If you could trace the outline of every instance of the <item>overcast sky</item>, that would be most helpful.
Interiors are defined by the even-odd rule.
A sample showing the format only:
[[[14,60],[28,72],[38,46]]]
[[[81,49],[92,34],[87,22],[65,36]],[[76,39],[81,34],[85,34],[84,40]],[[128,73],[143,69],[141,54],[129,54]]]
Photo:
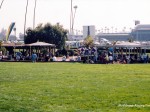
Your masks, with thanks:
[[[134,20],[140,20],[142,24],[150,24],[150,0],[73,0],[73,5],[77,5],[78,6],[75,19],[74,28],[80,30],[82,30],[82,26],[87,25],[95,25],[97,30],[101,29],[102,28],[107,27],[111,28],[112,27],[117,28],[121,30],[123,27],[127,27],[128,30],[131,26],[133,29],[134,25]],[[45,23],[49,22],[52,24],[56,24],[58,21],[62,26],[63,24],[64,28],[69,30],[70,24],[70,4],[71,0],[37,0],[36,19],[36,25],[40,23]],[[23,32],[24,30],[24,16],[25,12],[26,0],[5,0],[2,7],[0,11],[0,29],[5,28],[6,30],[9,26],[11,22],[16,22],[16,25],[17,33]],[[27,27],[32,27],[33,25],[33,16],[34,4],[34,0],[29,0],[28,14],[27,19]]]

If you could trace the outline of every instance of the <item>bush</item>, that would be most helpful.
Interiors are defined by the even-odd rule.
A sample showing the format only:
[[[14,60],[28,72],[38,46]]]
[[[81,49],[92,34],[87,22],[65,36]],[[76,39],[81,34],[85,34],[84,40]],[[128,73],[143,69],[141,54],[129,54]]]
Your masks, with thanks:
[[[66,49],[61,49],[63,50],[57,50],[57,52],[55,53],[57,57],[65,55],[65,57],[68,53]]]
[[[0,51],[2,51],[3,55],[6,54],[6,48],[4,47],[0,47]]]
[[[65,55],[66,57],[67,53],[67,50],[64,48],[62,51],[62,55]]]
[[[73,56],[74,54],[74,50],[68,50],[68,52],[69,56]]]
[[[55,53],[57,57],[59,56],[63,56],[63,55],[67,56],[67,55],[71,56],[75,55],[76,57],[78,54],[78,50],[73,50],[75,49],[68,50],[65,49],[61,50],[57,50],[57,52]]]
[[[41,51],[43,55],[46,55],[48,53],[47,50],[48,49],[42,49]]]

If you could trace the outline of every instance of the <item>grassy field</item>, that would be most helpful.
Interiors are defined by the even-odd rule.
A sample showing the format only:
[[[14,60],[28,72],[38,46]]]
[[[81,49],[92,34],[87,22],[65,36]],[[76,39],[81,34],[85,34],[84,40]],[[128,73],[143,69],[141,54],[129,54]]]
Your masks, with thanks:
[[[126,65],[115,65],[107,64],[109,65],[91,64],[67,63],[0,63],[0,112],[150,112],[150,64],[146,64]]]

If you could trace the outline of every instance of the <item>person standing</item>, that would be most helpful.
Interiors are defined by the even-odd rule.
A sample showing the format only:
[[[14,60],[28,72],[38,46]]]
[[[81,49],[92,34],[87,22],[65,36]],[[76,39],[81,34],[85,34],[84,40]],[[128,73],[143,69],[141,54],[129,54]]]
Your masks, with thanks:
[[[53,62],[57,61],[57,59],[55,55],[54,55],[52,59],[53,59]]]
[[[31,59],[33,63],[36,62],[37,58],[37,54],[33,52],[32,57],[31,55]]]
[[[66,56],[65,55],[62,57],[62,61],[66,61]]]
[[[113,59],[112,55],[109,55],[109,63],[113,64]]]
[[[3,57],[2,52],[1,50],[0,52],[0,59],[1,61]]]

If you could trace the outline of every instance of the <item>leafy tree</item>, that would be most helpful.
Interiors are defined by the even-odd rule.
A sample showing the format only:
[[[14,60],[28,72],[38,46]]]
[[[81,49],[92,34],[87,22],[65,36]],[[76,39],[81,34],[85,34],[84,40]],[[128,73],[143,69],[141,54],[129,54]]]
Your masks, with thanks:
[[[88,48],[93,46],[94,45],[93,38],[91,36],[87,36],[84,40],[83,45],[84,43],[85,47],[87,47]]]
[[[89,48],[88,49],[94,45],[94,41],[92,37],[91,36],[87,36],[84,40],[83,45],[84,43],[85,47]],[[89,63],[90,59],[89,61],[89,55],[88,53],[87,59],[87,63]]]
[[[0,49],[2,45],[2,41],[0,39]]]
[[[67,38],[67,30],[65,30],[62,26],[58,24],[56,25],[52,25],[49,23],[45,24],[44,26],[41,24],[38,25],[34,30],[30,28],[27,29],[26,33],[25,40],[24,40],[26,44],[33,43],[39,41],[41,41],[46,42],[51,44],[55,44],[57,48],[62,49],[63,49],[65,45],[65,41]]]
[[[67,50],[64,48],[63,47],[62,54],[63,55],[67,56]]]
[[[1,44],[3,44],[1,40],[0,41],[0,51],[2,51],[4,55],[6,52],[6,48],[1,46],[3,45]]]
[[[2,50],[3,54],[6,54],[6,48],[5,47],[1,47],[0,50],[1,52]]]

